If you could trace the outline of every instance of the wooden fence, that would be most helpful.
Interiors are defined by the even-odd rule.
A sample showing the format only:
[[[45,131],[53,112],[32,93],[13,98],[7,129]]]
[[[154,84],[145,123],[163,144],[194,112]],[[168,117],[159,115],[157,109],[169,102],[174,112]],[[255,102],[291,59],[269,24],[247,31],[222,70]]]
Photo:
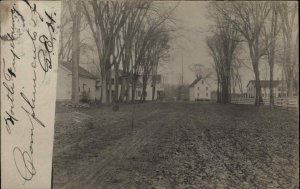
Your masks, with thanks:
[[[297,96],[293,97],[289,97],[277,98],[274,99],[274,105],[277,107],[287,109],[299,109],[299,97]],[[237,98],[232,98],[231,101],[232,104],[249,104],[254,105],[255,103],[255,98],[247,98],[239,97]],[[270,105],[270,101],[269,98],[264,98],[262,104],[268,106]]]
[[[287,97],[283,98],[276,98],[274,104],[275,102],[275,106],[287,109],[299,109],[299,97]]]
[[[250,98],[238,97],[236,98],[232,98],[231,101],[232,104],[250,104],[254,105],[255,103],[255,98]]]

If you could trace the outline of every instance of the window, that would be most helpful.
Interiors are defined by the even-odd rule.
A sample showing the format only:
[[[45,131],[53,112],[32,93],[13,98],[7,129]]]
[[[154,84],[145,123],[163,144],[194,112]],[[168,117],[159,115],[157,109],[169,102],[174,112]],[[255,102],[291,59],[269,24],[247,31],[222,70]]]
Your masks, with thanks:
[[[199,91],[199,86],[198,89]]]
[[[90,92],[90,87],[88,90],[89,94]]]
[[[86,84],[83,84],[83,91],[85,91],[85,88]]]
[[[202,84],[204,84],[204,80],[202,80]]]
[[[198,92],[198,96],[199,98],[199,94]]]
[[[111,79],[111,84],[114,84],[114,78]]]
[[[206,97],[208,97],[208,93],[206,93]]]
[[[208,90],[208,87],[206,87],[206,90]]]
[[[142,96],[141,95],[141,91],[138,91],[138,97]]]

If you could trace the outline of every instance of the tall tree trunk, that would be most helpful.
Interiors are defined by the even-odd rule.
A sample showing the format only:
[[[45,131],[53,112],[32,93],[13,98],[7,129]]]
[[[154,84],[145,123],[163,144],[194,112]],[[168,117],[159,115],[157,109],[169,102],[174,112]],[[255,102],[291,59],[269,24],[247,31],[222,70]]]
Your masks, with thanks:
[[[147,83],[148,79],[147,76],[143,76],[143,86],[142,90],[141,101],[145,101],[147,93],[146,95],[146,92]]]
[[[228,82],[228,99],[227,99],[227,103],[231,103],[231,82],[230,81]],[[229,79],[230,80],[230,79]]]
[[[228,79],[227,77],[225,82],[223,82],[223,88],[222,86],[223,90],[223,103],[226,104],[228,103]]]
[[[285,48],[286,56],[285,60],[286,68],[285,74],[286,72],[285,80],[286,78],[287,91],[287,95],[288,97],[292,97],[293,95],[293,81],[294,69],[292,59],[292,36],[291,31],[289,31],[286,36],[286,50]]]
[[[129,77],[127,77],[126,82],[126,103],[129,103],[130,99],[130,81]]]
[[[270,65],[270,81],[269,85],[270,91],[270,106],[274,106],[274,97],[273,82],[273,74],[274,64],[270,63],[272,64],[268,64]]]
[[[102,86],[101,84],[100,91],[101,89],[99,102],[102,103],[102,94],[103,88],[102,90]]]
[[[124,101],[125,91],[125,84],[126,84],[123,77],[122,76],[121,83],[121,88],[120,93],[119,102],[123,102]]]
[[[252,65],[255,77],[255,105],[257,106],[261,105],[262,99],[261,90],[261,86],[259,72],[259,63],[260,55],[259,57],[260,52],[259,50],[258,37],[254,42],[248,43],[250,53],[250,57],[252,62]]]
[[[284,70],[283,69],[285,68],[282,68],[282,72],[281,83],[281,98],[284,97]]]
[[[132,102],[135,102],[135,98],[136,86],[136,80],[134,77],[132,83],[132,89],[131,87],[132,91],[132,97],[131,95],[132,99],[131,98]]]
[[[155,96],[156,86],[157,85],[153,84],[152,89],[152,101],[154,101],[155,100]]]
[[[261,89],[261,85],[260,81],[259,72],[258,63],[256,63],[253,65],[255,77],[255,105],[258,106],[261,104],[262,100]]]
[[[220,101],[220,84],[219,77],[218,75],[217,88],[217,103],[221,102]]]
[[[290,75],[286,77],[287,81],[287,95],[288,97],[292,97],[293,95],[293,78],[294,80],[293,75],[291,77]]]
[[[157,78],[156,74],[153,79],[153,75],[152,78],[152,101],[156,100],[155,99],[156,87],[156,76]]]
[[[223,101],[223,89],[222,80],[220,83],[220,94],[219,95],[220,99],[220,103],[224,102]]]
[[[79,0],[76,4],[76,8],[75,17],[73,23],[72,43],[72,87],[72,99],[73,103],[79,103],[79,82],[78,73],[80,49],[80,22],[81,18],[80,9],[80,2]]]
[[[230,72],[231,68],[229,68],[228,84],[228,96],[227,103],[231,103],[231,84],[232,86],[231,81],[231,70]]]
[[[143,83],[142,94],[140,100],[142,102],[144,102],[146,99],[146,94],[147,96],[146,91],[147,83]]]
[[[119,66],[117,65],[115,69],[115,76],[114,91],[115,89],[114,94],[114,103],[118,103],[119,89],[118,91],[119,85]]]
[[[112,95],[112,88],[111,77],[112,79],[111,74],[111,70],[110,68],[107,72],[108,77],[107,78],[108,91],[107,100],[108,103],[111,103]]]
[[[273,74],[275,58],[276,40],[277,36],[277,32],[278,28],[277,29],[278,21],[278,16],[279,10],[278,8],[279,4],[275,3],[274,4],[272,7],[272,16],[271,21],[270,44],[269,58],[270,76],[270,81],[269,85],[270,91],[270,106],[274,106],[274,98],[273,81]]]
[[[107,81],[106,74],[103,74],[102,78],[102,82],[101,89],[102,87],[101,91],[101,95],[102,101],[100,102],[104,103],[108,102],[107,99]]]

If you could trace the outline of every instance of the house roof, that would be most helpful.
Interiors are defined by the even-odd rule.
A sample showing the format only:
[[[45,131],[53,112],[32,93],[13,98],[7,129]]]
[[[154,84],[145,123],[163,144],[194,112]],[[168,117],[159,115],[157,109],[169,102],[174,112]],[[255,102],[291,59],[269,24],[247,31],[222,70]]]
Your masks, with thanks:
[[[260,80],[261,86],[263,88],[268,88],[270,84],[270,80]],[[278,80],[274,80],[273,82],[273,86],[276,87],[279,85],[280,85],[281,82]],[[255,87],[255,80],[250,80],[248,84],[247,83],[247,88],[250,83],[252,83]]]
[[[202,79],[204,78],[201,77],[199,77],[195,79],[192,83],[192,85],[191,83],[189,87],[194,87],[194,85],[195,85]]]
[[[98,79],[100,79],[85,69],[83,67],[79,66],[78,71],[79,77],[82,77],[96,80]],[[72,63],[70,62],[63,61],[59,61],[59,64],[66,68],[70,71],[72,72]]]

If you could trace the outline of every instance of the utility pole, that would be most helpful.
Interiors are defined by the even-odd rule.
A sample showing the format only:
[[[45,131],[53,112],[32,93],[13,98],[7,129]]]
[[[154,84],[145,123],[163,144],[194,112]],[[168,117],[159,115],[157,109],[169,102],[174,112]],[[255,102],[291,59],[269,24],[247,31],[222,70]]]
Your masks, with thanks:
[[[281,98],[284,97],[284,69],[282,66],[282,71],[281,84]]]
[[[182,62],[181,60],[182,66],[182,73],[181,84],[183,87],[183,55],[182,57]]]
[[[181,101],[182,99],[183,85],[183,56],[181,56],[181,65],[182,63],[181,77],[179,77],[178,90],[178,101]]]
[[[183,79],[183,55],[181,59],[182,66],[181,81],[181,85],[180,89],[181,87],[180,94],[180,99],[183,100],[184,100],[184,94],[183,81],[184,77]]]

